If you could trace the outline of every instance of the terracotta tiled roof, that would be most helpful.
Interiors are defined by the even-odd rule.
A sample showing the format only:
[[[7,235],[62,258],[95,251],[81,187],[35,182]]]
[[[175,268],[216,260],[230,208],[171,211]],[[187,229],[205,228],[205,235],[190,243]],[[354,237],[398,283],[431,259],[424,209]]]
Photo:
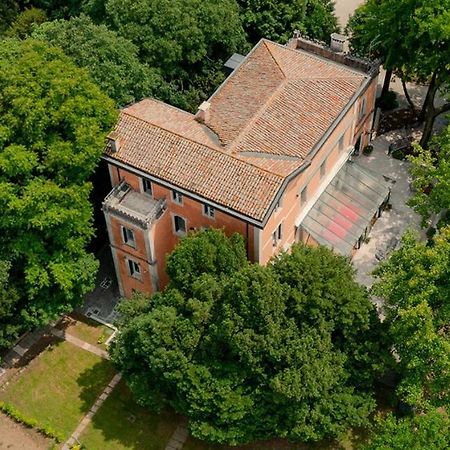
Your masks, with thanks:
[[[194,115],[155,100],[146,99],[122,111],[116,130],[122,141],[120,150],[113,154],[109,151],[109,156],[179,187],[261,222],[287,176],[303,165],[309,153],[334,122],[369,75],[302,50],[294,50],[263,39],[210,99],[210,108],[204,125],[196,121]]]
[[[221,151],[178,135],[122,111],[116,129],[121,137],[121,146],[119,152],[113,153],[108,149],[107,154],[115,159],[210,200],[259,221],[263,219],[265,212],[281,186],[283,178]]]
[[[206,123],[219,137],[231,152],[250,152],[294,156],[305,158],[316,142],[320,139],[368,76],[351,68],[303,51],[291,49],[269,41],[262,40],[240,67],[210,99],[211,107],[210,119]]]

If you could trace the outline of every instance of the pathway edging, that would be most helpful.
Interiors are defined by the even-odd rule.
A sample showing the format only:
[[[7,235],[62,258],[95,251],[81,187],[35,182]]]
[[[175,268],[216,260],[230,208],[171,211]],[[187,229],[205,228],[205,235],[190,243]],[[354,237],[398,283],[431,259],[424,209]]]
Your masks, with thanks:
[[[92,418],[104,402],[109,396],[122,377],[121,373],[117,373],[112,379],[99,396],[88,412],[83,418],[75,430],[70,437],[63,446],[63,450],[70,450],[73,445],[78,442],[79,437],[89,424]]]

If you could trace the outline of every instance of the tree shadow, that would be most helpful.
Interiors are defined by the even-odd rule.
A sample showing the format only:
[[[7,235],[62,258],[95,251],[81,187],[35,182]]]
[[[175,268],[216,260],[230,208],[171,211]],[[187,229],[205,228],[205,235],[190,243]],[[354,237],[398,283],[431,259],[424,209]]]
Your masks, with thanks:
[[[115,443],[127,448],[157,450],[165,448],[177,426],[180,422],[181,418],[171,410],[165,410],[158,414],[141,407],[136,402],[124,381],[121,381],[115,388],[91,420],[87,434],[87,442],[81,436],[80,441],[90,449],[90,440],[95,434],[95,441],[97,445],[102,441],[102,448],[110,448]]]
[[[102,359],[81,373],[77,379],[77,384],[81,389],[79,397],[82,402],[81,410],[85,415],[92,407],[97,399],[108,385],[116,373],[115,369],[110,361]]]

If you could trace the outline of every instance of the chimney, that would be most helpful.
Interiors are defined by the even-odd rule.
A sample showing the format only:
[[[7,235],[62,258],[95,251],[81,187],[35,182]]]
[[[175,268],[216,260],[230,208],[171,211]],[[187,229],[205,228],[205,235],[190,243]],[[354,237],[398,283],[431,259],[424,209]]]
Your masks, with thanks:
[[[112,131],[107,137],[108,143],[109,149],[110,147],[111,152],[115,153],[119,151],[122,143],[122,141],[117,131]]]
[[[196,120],[201,123],[206,123],[209,121],[210,111],[210,103],[206,101],[204,101],[199,107],[195,117]]]
[[[336,33],[332,33],[331,36],[331,41],[330,45],[331,49],[332,50],[339,53],[344,52],[344,46],[346,42],[347,38],[345,35],[343,35]]]

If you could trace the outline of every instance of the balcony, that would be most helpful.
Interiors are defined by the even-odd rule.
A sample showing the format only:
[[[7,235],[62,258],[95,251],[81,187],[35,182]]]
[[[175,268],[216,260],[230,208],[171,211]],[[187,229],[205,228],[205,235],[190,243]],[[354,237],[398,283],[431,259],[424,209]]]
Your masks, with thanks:
[[[134,223],[144,229],[148,229],[164,212],[166,208],[166,203],[165,199],[156,200],[149,196],[135,191],[124,181],[115,186],[105,199],[102,208],[105,213],[109,213]]]

